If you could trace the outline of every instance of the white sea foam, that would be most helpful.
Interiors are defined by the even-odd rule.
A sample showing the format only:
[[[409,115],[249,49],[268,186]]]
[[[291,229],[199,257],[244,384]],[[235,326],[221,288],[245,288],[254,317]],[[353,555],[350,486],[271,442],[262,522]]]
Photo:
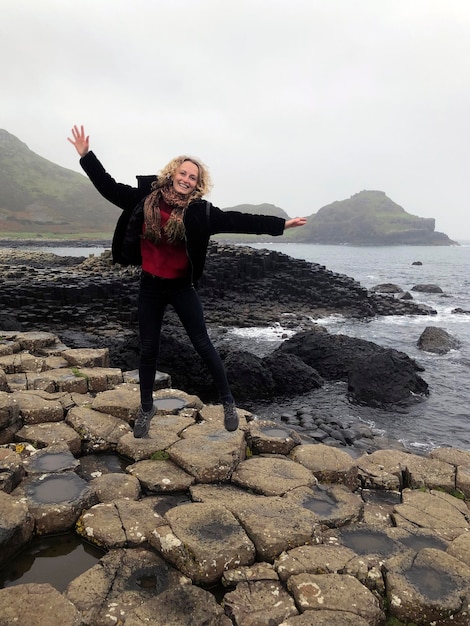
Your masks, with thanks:
[[[232,328],[228,329],[227,334],[229,336],[239,337],[245,339],[253,339],[259,342],[278,342],[293,336],[296,332],[295,330],[283,328],[279,323],[270,327],[260,327]]]

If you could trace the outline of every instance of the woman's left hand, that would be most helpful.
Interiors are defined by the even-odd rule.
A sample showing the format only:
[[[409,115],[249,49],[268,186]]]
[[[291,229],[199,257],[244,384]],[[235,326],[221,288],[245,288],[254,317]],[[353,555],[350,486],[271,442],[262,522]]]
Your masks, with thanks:
[[[288,220],[286,220],[285,225],[285,229],[302,226],[306,224],[307,220],[305,217],[299,217]]]

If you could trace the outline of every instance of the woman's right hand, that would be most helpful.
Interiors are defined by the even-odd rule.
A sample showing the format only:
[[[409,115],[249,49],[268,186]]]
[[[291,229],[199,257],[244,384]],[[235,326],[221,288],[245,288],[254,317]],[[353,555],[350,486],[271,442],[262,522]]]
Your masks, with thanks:
[[[67,138],[70,143],[72,143],[81,157],[85,156],[89,150],[89,136],[85,136],[84,125],[80,126],[80,130],[76,125],[72,129],[72,133],[73,139],[69,137]]]

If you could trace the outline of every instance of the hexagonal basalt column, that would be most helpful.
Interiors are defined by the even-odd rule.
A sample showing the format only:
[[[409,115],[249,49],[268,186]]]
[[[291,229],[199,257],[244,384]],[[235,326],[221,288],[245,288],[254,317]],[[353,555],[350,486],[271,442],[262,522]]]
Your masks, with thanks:
[[[31,538],[34,526],[34,520],[29,512],[26,504],[17,500],[12,496],[0,491],[0,566],[21,549]]]
[[[156,527],[148,541],[171,563],[196,583],[210,584],[219,580],[225,570],[252,563],[255,558],[255,547],[233,515],[223,506],[198,503],[192,503],[171,509],[165,516],[167,525]]]
[[[26,480],[14,491],[13,495],[20,498],[26,503],[31,514],[36,521],[36,534],[48,534],[62,532],[72,528],[82,511],[90,507],[95,501],[95,495],[89,484],[73,472],[65,472],[61,473],[52,473],[34,477]]]

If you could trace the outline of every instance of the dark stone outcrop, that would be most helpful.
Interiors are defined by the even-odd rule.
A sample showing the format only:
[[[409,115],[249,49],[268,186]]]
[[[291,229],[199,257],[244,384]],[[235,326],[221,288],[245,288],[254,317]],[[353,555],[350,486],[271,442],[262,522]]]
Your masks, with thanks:
[[[349,337],[345,335],[332,335],[323,331],[308,331],[299,333],[284,342],[274,353],[288,353],[295,354],[310,366],[317,370],[322,377],[328,380],[338,380],[347,381],[348,377],[358,361],[364,358],[370,358],[376,354],[389,353],[400,355],[406,360],[410,361],[416,371],[423,371],[422,367],[403,353],[392,349],[384,348],[372,342],[362,339]]]
[[[399,286],[395,284],[391,283],[385,283],[374,286],[370,290],[371,292],[386,293],[391,293],[393,294],[398,293],[402,293],[403,289]]]
[[[458,349],[461,345],[460,341],[456,338],[451,336],[446,330],[438,327],[429,326],[425,328],[418,340],[417,345],[421,350],[428,352],[439,354],[445,354],[453,349]]]
[[[381,406],[406,403],[428,394],[428,386],[417,373],[423,368],[402,352],[392,349],[384,348],[366,340],[348,337],[344,335],[330,335],[326,332],[308,331],[300,333],[287,340],[275,351],[273,355],[285,353],[295,354],[327,380],[347,381],[350,398],[357,402],[373,406]]]
[[[442,294],[443,292],[442,288],[440,286],[433,284],[417,284],[411,288],[411,291],[414,291],[424,293]]]
[[[349,397],[352,401],[369,406],[378,407],[386,407],[390,405],[407,405],[413,403],[429,394],[427,383],[418,375],[412,361],[405,355],[394,350],[389,350],[356,360],[348,377],[348,389]]]
[[[205,273],[199,286],[209,324],[216,326],[265,326],[279,322],[297,327],[325,314],[336,313],[363,318],[377,315],[426,315],[434,312],[425,306],[399,300],[389,295],[371,293],[352,278],[332,272],[321,265],[290,257],[279,252],[212,243],[209,248]],[[0,292],[0,327],[9,324],[20,325],[22,329],[47,322],[48,327],[55,330],[68,329],[99,328],[102,333],[117,324],[124,324],[128,327],[136,322],[136,306],[140,269],[112,266],[110,253],[106,252],[99,257],[90,257],[77,264],[77,259],[60,257],[52,254],[0,249],[0,279],[2,288]]]

